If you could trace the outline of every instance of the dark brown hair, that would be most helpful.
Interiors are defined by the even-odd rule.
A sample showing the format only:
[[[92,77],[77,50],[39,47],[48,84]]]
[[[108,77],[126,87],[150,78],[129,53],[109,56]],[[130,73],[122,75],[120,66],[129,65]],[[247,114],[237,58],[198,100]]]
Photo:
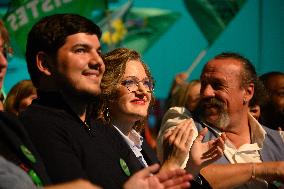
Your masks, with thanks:
[[[26,60],[28,68],[29,73],[32,81],[35,86],[38,87],[39,78],[42,76],[38,69],[36,65],[36,59],[37,53],[41,51],[53,57],[56,57],[58,49],[64,45],[68,36],[78,33],[84,33],[97,35],[99,39],[101,36],[101,31],[99,27],[94,23],[90,20],[82,16],[75,14],[57,14],[45,17],[44,17],[35,24],[32,28],[28,35],[26,49]]]

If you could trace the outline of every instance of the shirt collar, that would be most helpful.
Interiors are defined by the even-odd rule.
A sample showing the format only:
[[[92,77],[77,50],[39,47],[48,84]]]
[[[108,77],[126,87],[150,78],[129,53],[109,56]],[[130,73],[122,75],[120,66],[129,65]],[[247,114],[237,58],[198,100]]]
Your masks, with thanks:
[[[123,137],[127,144],[131,147],[136,147],[141,150],[142,149],[143,137],[137,132],[133,129],[130,131],[129,136],[129,137],[125,135],[114,125],[113,125],[118,131],[122,137]]]
[[[263,143],[265,139],[266,132],[258,121],[249,113],[248,114],[248,120],[250,128],[251,139],[251,143],[257,143],[257,145],[261,148],[263,147]],[[220,136],[222,133],[215,128],[211,127],[207,124],[203,123],[206,126],[212,129],[214,132]]]
[[[251,143],[257,143],[260,148],[264,147],[263,146],[263,143],[265,139],[266,132],[258,121],[249,113],[248,118],[251,134]]]

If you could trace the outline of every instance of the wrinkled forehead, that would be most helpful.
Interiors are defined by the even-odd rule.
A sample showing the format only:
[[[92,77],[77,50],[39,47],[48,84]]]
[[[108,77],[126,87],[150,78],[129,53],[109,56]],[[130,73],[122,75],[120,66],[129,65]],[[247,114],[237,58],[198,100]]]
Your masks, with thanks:
[[[241,64],[238,60],[232,59],[226,58],[228,59],[214,59],[208,62],[205,66],[203,70],[201,75],[201,79],[207,78],[210,77],[216,77],[235,78],[239,78],[241,71]]]

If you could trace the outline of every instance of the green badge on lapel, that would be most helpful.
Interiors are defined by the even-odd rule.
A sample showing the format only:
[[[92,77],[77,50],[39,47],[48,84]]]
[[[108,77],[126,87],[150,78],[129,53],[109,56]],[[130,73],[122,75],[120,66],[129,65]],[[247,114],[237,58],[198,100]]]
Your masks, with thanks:
[[[20,145],[20,148],[22,152],[26,157],[26,158],[32,162],[33,163],[37,162],[36,161],[36,159],[29,149],[25,146],[24,145]]]
[[[128,167],[125,161],[121,158],[120,157],[119,163],[120,161],[120,165],[122,169],[127,176],[130,176],[130,172]]]
[[[43,184],[41,180],[37,174],[35,174],[37,173],[32,170],[31,169],[28,173],[32,180],[36,186],[43,186]]]

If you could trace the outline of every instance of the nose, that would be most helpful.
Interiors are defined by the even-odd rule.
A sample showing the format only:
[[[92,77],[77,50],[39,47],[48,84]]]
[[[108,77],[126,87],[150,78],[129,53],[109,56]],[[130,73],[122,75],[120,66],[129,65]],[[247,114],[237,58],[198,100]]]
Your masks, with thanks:
[[[200,90],[200,93],[201,97],[205,98],[209,97],[213,97],[215,96],[215,92],[213,88],[210,84],[205,85],[207,86],[202,86]]]
[[[144,85],[143,85],[141,81],[138,81],[137,86],[139,91],[140,90],[145,90],[146,89]]]
[[[105,70],[105,65],[103,60],[101,54],[96,51],[90,56],[92,56],[89,64],[90,68],[94,69],[99,70],[102,72],[106,71]]]
[[[144,86],[142,81],[140,81],[137,83],[138,91],[144,92],[148,92],[148,89]]]

